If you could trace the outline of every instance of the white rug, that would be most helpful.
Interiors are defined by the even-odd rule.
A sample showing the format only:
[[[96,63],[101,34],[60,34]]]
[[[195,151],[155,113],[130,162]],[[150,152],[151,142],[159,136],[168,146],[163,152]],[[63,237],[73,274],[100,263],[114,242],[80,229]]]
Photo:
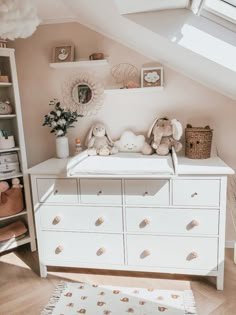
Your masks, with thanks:
[[[155,315],[159,314],[170,315],[176,315],[197,314],[196,311],[194,298],[191,290],[183,291],[159,290],[153,289],[135,288],[94,285],[79,283],[60,282],[55,291],[48,304],[40,315],[77,315],[81,314],[92,315],[126,315],[130,314],[137,315]]]

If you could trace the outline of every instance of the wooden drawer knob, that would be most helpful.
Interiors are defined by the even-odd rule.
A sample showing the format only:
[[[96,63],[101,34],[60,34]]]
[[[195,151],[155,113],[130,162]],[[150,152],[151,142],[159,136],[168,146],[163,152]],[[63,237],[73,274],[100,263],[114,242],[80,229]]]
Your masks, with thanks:
[[[64,249],[64,246],[63,245],[59,245],[59,247],[58,245],[55,251],[56,254],[60,254]]]
[[[62,218],[60,216],[56,216],[53,220],[53,224],[55,225],[59,223],[60,222]]]
[[[96,224],[97,226],[103,224],[105,220],[105,218],[104,217],[100,217],[96,220]]]
[[[102,190],[99,190],[97,194],[99,197],[102,193]]]
[[[191,226],[194,227],[196,227],[200,225],[200,223],[196,220],[192,220],[191,222]]]
[[[198,256],[197,252],[191,252],[190,256],[191,256],[192,259],[194,259],[198,258]]]
[[[56,195],[58,194],[58,190],[56,189],[53,194]]]
[[[150,224],[150,220],[147,218],[146,218],[142,221],[145,226]]]
[[[150,224],[150,220],[147,218],[146,218],[142,220],[139,225],[140,228],[143,228],[149,225]]]
[[[145,191],[143,194],[143,196],[148,196],[149,192],[148,194],[148,191]]]
[[[190,196],[193,198],[198,195],[198,194],[199,193],[195,192]]]
[[[144,258],[150,256],[151,254],[150,250],[146,249],[141,253],[141,258]]]
[[[102,247],[98,249],[96,254],[98,255],[96,256],[100,256],[103,255],[106,251],[107,250],[103,247]]]

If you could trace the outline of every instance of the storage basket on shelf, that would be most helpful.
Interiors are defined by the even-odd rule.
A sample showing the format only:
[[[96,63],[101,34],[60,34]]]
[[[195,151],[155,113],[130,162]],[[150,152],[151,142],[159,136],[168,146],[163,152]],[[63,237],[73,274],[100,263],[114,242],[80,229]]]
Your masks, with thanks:
[[[188,123],[185,129],[185,156],[192,159],[203,159],[210,158],[211,152],[212,139],[213,135],[213,131],[209,126],[203,127],[193,127],[189,124]]]

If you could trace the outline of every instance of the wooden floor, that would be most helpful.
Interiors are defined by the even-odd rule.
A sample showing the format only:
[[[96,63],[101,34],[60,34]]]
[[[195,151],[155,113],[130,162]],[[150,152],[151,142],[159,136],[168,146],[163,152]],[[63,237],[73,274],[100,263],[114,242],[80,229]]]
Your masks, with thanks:
[[[91,283],[138,287],[170,289],[182,290],[187,289],[192,289],[195,297],[197,307],[198,315],[236,315],[236,266],[233,262],[233,250],[226,250],[225,283],[225,287],[224,291],[217,291],[215,288],[215,280],[211,277],[189,277],[185,276],[134,272],[102,271],[97,270],[62,268],[51,268],[46,279],[39,278],[39,271],[37,253],[31,253],[27,245],[19,247],[16,251],[5,254],[0,257],[0,315],[39,315],[47,302],[58,282],[62,280],[71,281],[78,281]]]

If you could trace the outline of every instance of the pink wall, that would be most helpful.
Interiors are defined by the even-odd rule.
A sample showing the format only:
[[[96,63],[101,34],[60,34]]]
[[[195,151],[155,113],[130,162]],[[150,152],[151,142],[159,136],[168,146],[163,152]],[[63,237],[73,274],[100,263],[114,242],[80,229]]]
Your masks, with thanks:
[[[134,64],[140,70],[143,65],[151,61],[139,54],[77,23],[60,24],[40,26],[34,35],[27,39],[15,41],[17,67],[23,115],[23,119],[26,141],[28,161],[29,167],[55,155],[55,137],[49,133],[49,129],[42,126],[43,117],[49,110],[49,102],[53,97],[62,100],[61,90],[66,78],[70,77],[79,72],[94,71],[97,76],[104,79],[105,75],[109,76],[110,66],[98,69],[69,69],[57,70],[49,67],[52,55],[52,48],[59,44],[74,43],[76,52],[76,58],[87,58],[92,52],[101,51],[110,57],[110,65],[126,62]],[[184,125],[188,122],[200,126],[207,124],[214,128],[214,137],[220,156],[228,163],[236,169],[236,149],[232,148],[231,143],[234,143],[234,136],[236,132],[236,126],[234,118],[236,113],[236,102],[189,79],[182,75],[164,67],[164,91],[148,93],[137,93],[110,95],[106,95],[102,108],[97,115],[82,118],[72,130],[68,131],[71,145],[71,154],[73,154],[73,142],[75,137],[80,136],[83,140],[92,123],[98,120],[103,121],[108,127],[113,138],[117,139],[125,128],[131,128],[136,132],[146,132],[155,117],[166,115],[178,118]]]
[[[53,47],[65,43],[74,43],[76,50],[76,58],[87,58],[92,52],[99,51],[103,52],[110,57],[110,66],[123,62],[132,63],[140,70],[142,66],[151,61],[145,57],[77,23],[67,23],[69,24],[46,25],[39,27],[32,37],[22,40],[16,40],[13,44],[16,49],[16,58],[23,115],[24,129],[29,167],[55,155],[55,137],[49,133],[48,127],[42,127],[43,117],[49,110],[49,101],[53,98],[61,99],[61,87],[66,78],[75,73],[79,73],[79,69],[72,69],[56,70],[49,67]],[[129,94],[106,95],[102,108],[97,115],[81,118],[75,127],[69,131],[71,154],[73,154],[73,141],[76,136],[80,136],[83,140],[92,123],[97,120],[102,121],[107,125],[114,140],[118,138],[123,130],[130,128],[136,132],[146,133],[152,121],[156,117],[165,115],[179,119],[185,127],[187,122],[197,126],[203,126],[209,124],[214,130],[214,139],[220,156],[230,165],[236,169],[236,148],[235,143],[236,125],[235,121],[236,109],[236,102],[197,83],[182,75],[164,67],[164,90],[160,92]],[[109,78],[110,67],[106,67],[95,73],[102,78]],[[196,65],[197,72],[200,65]]]

